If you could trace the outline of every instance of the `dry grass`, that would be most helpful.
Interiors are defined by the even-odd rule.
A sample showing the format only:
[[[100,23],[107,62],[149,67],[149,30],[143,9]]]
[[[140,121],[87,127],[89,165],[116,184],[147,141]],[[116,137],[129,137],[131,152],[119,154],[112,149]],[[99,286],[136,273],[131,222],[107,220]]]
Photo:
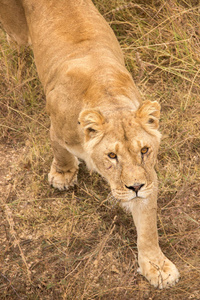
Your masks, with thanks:
[[[137,262],[136,233],[131,217],[123,212],[118,206],[106,201],[109,189],[106,183],[96,174],[90,175],[83,164],[79,174],[79,185],[73,190],[66,192],[59,192],[48,186],[47,175],[52,157],[48,135],[49,121],[45,111],[45,99],[37,76],[31,50],[8,46],[5,35],[1,32],[0,90],[1,94],[0,105],[0,193],[1,197],[0,234],[0,299],[124,299],[200,299],[200,249],[199,245],[200,197],[199,181],[200,177],[200,137],[199,133],[200,115],[200,99],[199,95],[200,69],[200,6],[197,0],[155,0],[150,1],[140,0],[95,0],[96,5],[115,31],[125,54],[127,67],[135,79],[144,98],[159,101],[162,106],[161,130],[163,138],[159,155],[158,170],[160,186],[158,224],[161,247],[171,260],[176,263],[181,273],[181,281],[173,288],[162,291],[154,289],[143,277],[137,274]]]

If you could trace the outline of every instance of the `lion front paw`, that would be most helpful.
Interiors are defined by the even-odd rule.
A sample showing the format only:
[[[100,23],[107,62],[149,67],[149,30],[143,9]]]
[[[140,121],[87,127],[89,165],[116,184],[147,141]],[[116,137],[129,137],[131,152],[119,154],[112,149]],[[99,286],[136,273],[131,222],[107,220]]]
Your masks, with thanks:
[[[162,259],[157,259],[154,261],[152,261],[147,258],[140,258],[140,267],[138,270],[139,273],[146,277],[147,280],[155,287],[160,289],[167,288],[173,286],[178,282],[180,275],[175,265],[168,259],[163,255]]]
[[[49,184],[55,188],[59,189],[61,191],[66,190],[70,187],[75,185],[77,182],[77,175],[78,171],[77,169],[73,169],[69,171],[65,172],[57,172],[54,167],[51,167],[50,173],[48,174],[48,178]]]

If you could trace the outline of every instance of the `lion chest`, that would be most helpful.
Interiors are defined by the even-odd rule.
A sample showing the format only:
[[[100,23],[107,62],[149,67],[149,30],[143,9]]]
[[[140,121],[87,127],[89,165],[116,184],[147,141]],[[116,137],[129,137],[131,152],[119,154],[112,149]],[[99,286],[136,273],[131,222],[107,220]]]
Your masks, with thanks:
[[[67,145],[65,146],[68,151],[79,159],[82,160],[86,163],[88,169],[91,170],[95,170],[95,167],[93,162],[91,158],[88,154],[84,149],[81,144],[77,145]]]

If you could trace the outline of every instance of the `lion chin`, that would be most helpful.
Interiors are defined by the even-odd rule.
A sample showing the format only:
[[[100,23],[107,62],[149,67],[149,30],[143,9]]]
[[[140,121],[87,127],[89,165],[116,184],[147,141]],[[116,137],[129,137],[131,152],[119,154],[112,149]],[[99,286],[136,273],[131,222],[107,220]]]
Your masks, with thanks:
[[[112,30],[90,0],[75,1],[39,0],[9,0],[9,6],[4,0],[0,0],[1,7],[0,14],[0,20],[6,31],[11,36],[21,45],[32,44],[37,70],[45,92],[47,103],[46,107],[51,121],[50,136],[54,157],[48,177],[49,182],[52,186],[61,190],[67,189],[77,183],[77,178],[79,159],[84,160],[89,168],[96,171],[106,179],[110,186],[114,197],[121,201],[121,205],[132,213],[138,236],[137,240],[139,272],[146,277],[153,286],[163,288],[172,286],[178,281],[179,273],[174,264],[166,258],[159,247],[156,221],[157,197],[157,177],[154,169],[161,136],[158,130],[160,113],[160,105],[155,101],[148,101],[142,102],[138,91],[130,74],[125,67],[123,56],[118,42]]]

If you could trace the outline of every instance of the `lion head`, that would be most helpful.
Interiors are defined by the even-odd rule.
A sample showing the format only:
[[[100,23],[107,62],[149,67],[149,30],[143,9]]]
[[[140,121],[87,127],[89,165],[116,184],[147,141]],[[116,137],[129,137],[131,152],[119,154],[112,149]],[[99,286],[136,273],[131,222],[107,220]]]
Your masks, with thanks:
[[[129,201],[137,197],[142,198],[146,198],[156,187],[156,175],[154,169],[161,136],[158,130],[160,111],[160,106],[157,102],[146,101],[138,108],[137,112],[125,109],[107,113],[103,113],[98,110],[89,109],[82,111],[79,117],[79,121],[84,131],[84,146],[86,151],[89,155],[95,170],[103,176],[107,180],[110,185],[113,196],[118,199],[125,202]]]

